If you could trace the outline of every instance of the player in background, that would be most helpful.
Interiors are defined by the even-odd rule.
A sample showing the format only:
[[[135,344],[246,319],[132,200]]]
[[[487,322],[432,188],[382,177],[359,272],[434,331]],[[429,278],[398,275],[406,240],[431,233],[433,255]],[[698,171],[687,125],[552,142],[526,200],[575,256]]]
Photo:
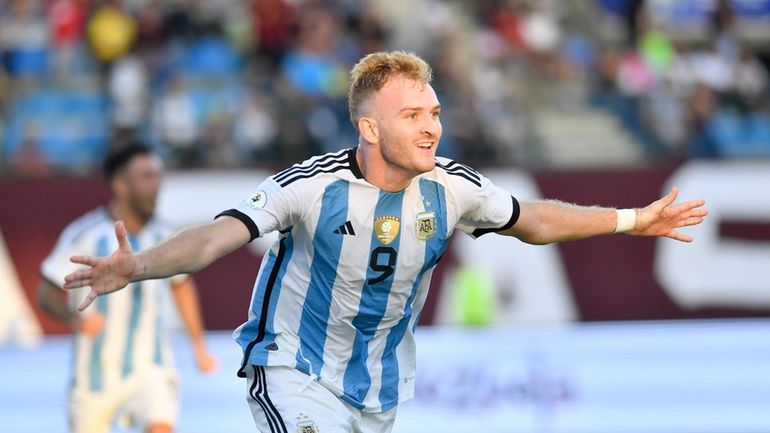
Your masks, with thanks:
[[[70,329],[74,336],[73,380],[69,394],[68,412],[71,431],[75,433],[107,433],[116,419],[127,420],[147,433],[172,432],[179,412],[178,381],[164,323],[162,300],[170,289],[193,345],[196,362],[201,372],[212,373],[216,367],[215,358],[209,353],[204,342],[204,329],[194,280],[186,275],[129,284],[126,290],[113,297],[103,297],[90,310],[79,313],[76,307],[88,293],[83,290],[66,293],[61,287],[64,276],[75,269],[69,259],[72,254],[104,255],[118,246],[113,234],[115,221],[120,220],[126,229],[127,240],[137,252],[143,250],[173,234],[172,228],[155,218],[154,214],[162,176],[162,162],[147,146],[131,144],[112,152],[105,160],[104,170],[111,192],[110,204],[95,209],[80,217],[66,227],[53,250],[41,265],[42,278],[38,292],[39,303],[43,310]]]
[[[114,226],[119,247],[106,257],[77,255],[70,260],[88,267],[67,275],[64,288],[92,287],[81,309],[130,283],[199,270],[246,243],[275,230],[281,234],[263,260],[248,310],[248,320],[233,333],[244,354],[239,374],[247,379],[248,402],[258,430],[262,432],[388,433],[392,428],[398,404],[414,396],[415,362],[414,331],[427,294],[430,277],[456,228],[474,237],[490,233],[515,237],[530,244],[544,244],[623,232],[637,236],[663,236],[688,243],[692,239],[676,230],[700,223],[707,213],[702,199],[676,204],[677,190],[640,209],[619,209],[581,206],[550,200],[521,202],[472,168],[435,155],[442,131],[440,119],[441,106],[431,85],[432,73],[428,64],[412,53],[383,52],[367,55],[353,67],[348,97],[351,121],[359,134],[358,146],[310,159],[267,178],[233,208],[220,213],[212,222],[188,229],[149,250],[134,253],[121,221]]]

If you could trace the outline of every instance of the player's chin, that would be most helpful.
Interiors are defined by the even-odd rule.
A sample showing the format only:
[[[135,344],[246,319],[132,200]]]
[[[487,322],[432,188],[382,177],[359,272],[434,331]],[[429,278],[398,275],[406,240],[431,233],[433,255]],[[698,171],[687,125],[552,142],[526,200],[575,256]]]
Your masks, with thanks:
[[[421,173],[432,171],[435,167],[435,160],[433,156],[429,158],[421,158],[416,167],[417,171]]]
[[[156,207],[154,204],[150,205],[149,204],[144,206],[143,207],[139,212],[142,218],[146,220],[150,220],[154,215],[155,213]]]

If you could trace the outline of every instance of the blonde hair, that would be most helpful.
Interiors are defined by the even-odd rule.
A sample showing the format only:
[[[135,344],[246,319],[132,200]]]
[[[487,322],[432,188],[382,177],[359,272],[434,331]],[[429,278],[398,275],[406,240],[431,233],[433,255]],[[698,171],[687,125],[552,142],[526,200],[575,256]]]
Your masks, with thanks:
[[[354,127],[357,127],[357,122],[360,115],[359,111],[361,106],[368,98],[381,89],[388,79],[393,76],[401,76],[426,83],[431,83],[433,76],[431,68],[423,59],[411,52],[398,51],[378,52],[369,54],[363,58],[350,70],[350,84],[348,94],[348,102],[350,119]]]

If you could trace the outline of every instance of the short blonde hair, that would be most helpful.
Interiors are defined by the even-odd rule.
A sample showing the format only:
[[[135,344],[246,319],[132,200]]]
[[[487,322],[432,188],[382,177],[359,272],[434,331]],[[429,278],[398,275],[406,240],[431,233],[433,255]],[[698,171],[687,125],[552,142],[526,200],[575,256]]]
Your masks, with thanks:
[[[357,122],[360,115],[359,111],[362,104],[372,95],[381,89],[388,79],[393,76],[400,76],[428,83],[432,81],[433,76],[431,67],[423,59],[411,52],[397,51],[390,52],[378,52],[369,54],[363,58],[350,70],[350,84],[348,94],[348,102],[350,119],[354,127],[357,127]]]

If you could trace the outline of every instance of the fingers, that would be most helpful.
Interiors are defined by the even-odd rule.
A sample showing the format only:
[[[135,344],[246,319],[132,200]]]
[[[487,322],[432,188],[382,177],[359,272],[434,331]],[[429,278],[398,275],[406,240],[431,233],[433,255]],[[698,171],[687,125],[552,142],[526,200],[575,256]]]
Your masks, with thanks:
[[[127,231],[123,222],[120,220],[115,223],[115,232],[119,247],[117,248],[120,250],[129,254],[132,250],[131,246],[127,238]]]
[[[92,268],[84,268],[86,269],[81,269],[74,272],[65,276],[64,281],[63,288],[68,289],[73,289],[90,285],[90,281],[92,276],[93,270]]]
[[[669,205],[675,201],[678,195],[678,187],[674,186],[671,191],[670,193],[669,193],[660,200],[662,203],[664,207],[668,207]]]
[[[670,215],[676,218],[677,221],[682,221],[696,218],[702,221],[708,215],[708,211],[704,209],[693,209],[691,210],[684,210],[680,212],[674,212]]]
[[[664,214],[670,216],[686,217],[695,216],[703,217],[707,215],[708,211],[702,208],[705,204],[705,200],[694,200],[692,201],[685,202],[674,206],[668,207],[663,210]]]
[[[696,225],[702,223],[704,219],[703,217],[690,217],[680,221],[677,225],[677,227],[682,227]]]
[[[687,243],[691,243],[694,239],[690,236],[682,234],[676,231],[672,230],[665,236],[668,237],[668,238]]]
[[[65,281],[65,282],[62,287],[65,289],[70,290],[88,286],[92,285],[91,284],[91,280],[89,279],[84,278],[82,279],[77,279],[69,281]]]
[[[71,256],[70,261],[74,263],[86,265],[92,267],[96,265],[98,259],[96,257],[90,256]]]
[[[672,215],[676,215],[678,227],[700,224],[708,214],[708,210],[699,208],[702,204],[698,205],[698,200],[693,202],[689,202],[679,206],[672,208]],[[679,207],[684,205],[688,205],[683,208]]]
[[[98,294],[92,289],[93,290],[90,290],[83,302],[79,305],[78,310],[82,312],[83,311],[97,298]]]
[[[673,229],[701,224],[709,213],[704,207],[706,201],[701,199],[693,200],[673,205],[679,194],[678,187],[672,187],[670,192],[643,210],[648,216],[647,223],[638,233],[649,236],[664,236],[679,241],[688,243],[693,241],[692,237],[678,232]]]
[[[701,200],[694,200],[682,203],[674,207],[677,208],[681,208],[684,210],[690,210],[698,208],[702,208],[705,204],[705,200],[699,199]]]

